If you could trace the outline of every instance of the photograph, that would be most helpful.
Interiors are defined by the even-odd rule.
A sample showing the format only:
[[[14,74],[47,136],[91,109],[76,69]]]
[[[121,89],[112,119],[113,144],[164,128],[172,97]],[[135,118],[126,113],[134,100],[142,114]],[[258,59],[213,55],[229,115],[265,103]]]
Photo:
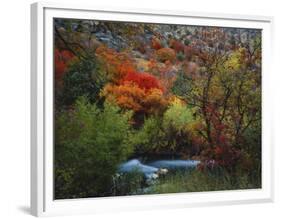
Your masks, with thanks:
[[[121,21],[76,19],[56,17],[53,21],[53,91],[54,179],[54,200],[69,199],[145,195],[258,189],[262,189],[262,41],[262,29],[212,26],[200,26],[192,24],[174,24]]]

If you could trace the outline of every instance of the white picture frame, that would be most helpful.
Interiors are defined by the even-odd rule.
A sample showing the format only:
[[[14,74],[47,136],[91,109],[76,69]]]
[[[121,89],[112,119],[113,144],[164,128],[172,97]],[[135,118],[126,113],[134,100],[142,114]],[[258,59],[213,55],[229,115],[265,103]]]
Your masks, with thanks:
[[[272,126],[272,113],[273,99],[271,93],[272,74],[271,70],[272,50],[272,29],[273,17],[202,13],[170,11],[161,11],[138,9],[128,9],[98,8],[94,6],[72,5],[68,4],[64,5],[47,3],[33,3],[31,7],[31,25],[32,29],[31,36],[31,121],[31,211],[34,216],[41,216],[109,212],[115,211],[166,208],[178,208],[192,206],[198,206],[247,203],[269,202],[273,201],[273,153]],[[170,194],[99,198],[90,198],[70,200],[53,200],[53,96],[53,52],[53,25],[52,21],[54,17],[112,20],[180,24],[253,28],[258,28],[262,29],[262,130],[262,189],[229,191]]]

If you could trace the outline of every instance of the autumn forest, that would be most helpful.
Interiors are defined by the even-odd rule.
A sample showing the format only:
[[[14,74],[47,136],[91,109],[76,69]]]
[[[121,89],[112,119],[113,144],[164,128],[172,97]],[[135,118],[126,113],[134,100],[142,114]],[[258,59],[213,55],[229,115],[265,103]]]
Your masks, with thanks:
[[[246,189],[261,189],[261,31],[257,29],[248,29],[224,27],[189,26],[185,25],[137,23],[90,20],[80,20],[57,18],[54,22],[54,40],[55,132],[55,199],[135,195]]]

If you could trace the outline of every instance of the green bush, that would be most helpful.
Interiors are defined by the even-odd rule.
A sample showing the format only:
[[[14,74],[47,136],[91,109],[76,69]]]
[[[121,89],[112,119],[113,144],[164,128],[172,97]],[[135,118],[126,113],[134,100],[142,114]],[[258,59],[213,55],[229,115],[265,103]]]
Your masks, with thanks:
[[[144,182],[144,178],[143,173],[142,173],[137,170],[133,171],[128,173],[118,174],[114,177],[114,184],[113,195],[119,196],[126,195],[135,195],[141,193]]]
[[[186,46],[190,45],[191,41],[189,39],[185,39],[184,42],[184,43]],[[188,33],[187,35],[189,35]]]
[[[189,123],[193,122],[193,114],[192,110],[180,102],[175,100],[164,114],[163,119],[163,127],[166,129],[172,128],[176,130],[176,131],[180,131],[185,129]]]
[[[180,61],[184,61],[185,57],[185,54],[182,52],[178,52],[180,53],[176,53],[178,54],[176,55],[178,60]]]
[[[147,152],[152,152],[166,145],[165,138],[165,133],[162,129],[161,127],[162,123],[161,119],[157,117],[152,116],[150,117],[145,119],[144,123],[141,129],[136,131],[134,138],[134,144],[138,151],[138,152],[142,153]]]
[[[187,76],[185,72],[181,70],[178,73],[177,77],[175,81],[171,90],[173,94],[174,94],[180,97],[185,98],[192,92],[192,83],[193,83],[191,78]]]
[[[134,144],[138,151],[138,152],[143,153],[150,152],[148,153],[161,152],[181,153],[182,151],[186,151],[190,149],[191,144],[189,135],[188,126],[193,121],[193,111],[186,106],[180,103],[181,102],[174,101],[170,107],[166,111],[162,117],[157,117],[153,116],[146,118],[143,125],[140,129],[135,132],[134,140]]]
[[[180,150],[186,150],[190,146],[190,142],[188,130],[187,131],[188,124],[194,121],[193,116],[193,111],[178,101],[174,101],[169,107],[164,114],[163,117],[151,116],[145,119],[143,126],[139,130],[135,131],[134,140],[134,144],[137,149],[140,153],[150,152],[151,153],[159,151],[170,152],[175,152],[179,153],[183,151]]]
[[[100,90],[101,90],[107,81],[107,77],[105,73],[100,69],[99,64],[95,59],[84,59],[73,62],[69,69],[66,73],[63,78],[63,88],[61,96],[58,103],[65,105],[71,105],[76,101],[78,97],[82,96],[86,96],[91,103],[96,102],[99,97]]]
[[[59,113],[56,117],[55,130],[56,128],[55,145],[55,199],[105,196],[110,194],[112,186],[112,177],[115,173],[119,164],[126,159],[132,153],[133,149],[130,139],[132,134],[129,123],[132,113],[130,112],[120,113],[120,109],[116,106],[110,103],[105,102],[103,109],[98,108],[95,104],[91,104],[84,98],[79,98],[72,110]]]

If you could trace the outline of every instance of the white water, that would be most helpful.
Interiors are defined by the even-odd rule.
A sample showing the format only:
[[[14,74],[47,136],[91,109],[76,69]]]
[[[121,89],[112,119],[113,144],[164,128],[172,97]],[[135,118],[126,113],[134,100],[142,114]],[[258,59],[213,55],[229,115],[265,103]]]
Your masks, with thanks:
[[[136,171],[142,172],[147,179],[151,178],[154,176],[155,178],[155,174],[159,171],[159,168],[142,164],[139,160],[135,159],[131,160],[130,160],[124,163],[119,166],[119,171],[117,172],[123,173],[127,173],[131,172]]]
[[[200,161],[194,160],[159,160],[151,162],[147,164],[143,164],[137,159],[132,159],[120,165],[118,171],[120,173],[129,173],[134,171],[138,171],[144,174],[145,178],[148,179],[158,178],[159,174],[163,169],[170,170],[174,170],[181,169],[185,170],[189,169],[194,168],[200,163]]]

